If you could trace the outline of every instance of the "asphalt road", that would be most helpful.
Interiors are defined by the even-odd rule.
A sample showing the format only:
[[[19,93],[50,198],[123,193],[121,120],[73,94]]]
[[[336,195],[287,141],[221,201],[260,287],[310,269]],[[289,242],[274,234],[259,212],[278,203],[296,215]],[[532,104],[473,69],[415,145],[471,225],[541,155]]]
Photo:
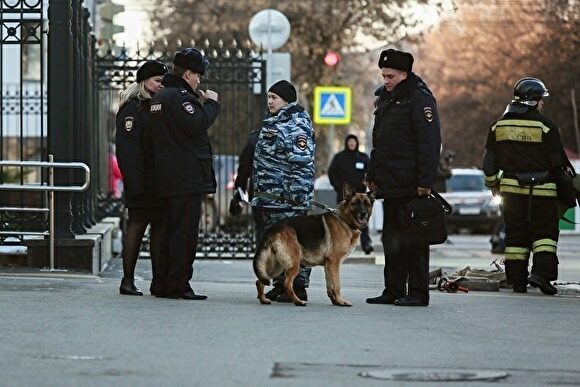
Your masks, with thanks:
[[[355,305],[351,308],[332,307],[325,293],[322,268],[313,269],[308,306],[303,308],[287,304],[260,305],[255,297],[254,277],[249,261],[197,261],[192,286],[196,291],[208,294],[208,301],[194,301],[158,299],[151,296],[133,297],[118,295],[121,260],[115,259],[101,278],[70,273],[0,273],[0,386],[328,386],[388,386],[466,385],[466,380],[479,378],[483,380],[469,382],[469,386],[483,386],[492,383],[513,386],[580,385],[580,298],[576,295],[547,297],[532,288],[527,295],[515,294],[508,290],[451,294],[433,291],[429,308],[409,308],[365,304],[365,298],[379,293],[382,288],[382,266],[371,264],[345,264],[342,270],[343,295]],[[440,263],[453,268],[475,263],[487,266],[491,257],[487,238],[458,236],[451,238],[452,243],[436,247],[432,251],[434,268]],[[580,264],[577,260],[576,237],[562,244],[561,264],[570,280],[580,280]],[[150,274],[149,261],[139,260],[137,284],[143,289],[148,289]]]

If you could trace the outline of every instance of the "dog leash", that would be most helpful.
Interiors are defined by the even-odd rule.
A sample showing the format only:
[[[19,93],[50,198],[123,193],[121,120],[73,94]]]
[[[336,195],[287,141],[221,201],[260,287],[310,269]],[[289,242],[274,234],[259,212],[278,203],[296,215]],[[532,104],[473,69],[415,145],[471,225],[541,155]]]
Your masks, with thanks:
[[[284,201],[293,205],[296,206],[303,204],[292,199],[277,195],[266,192],[254,192],[254,195],[260,197],[264,197],[276,200],[279,200]],[[337,210],[324,204],[312,200],[311,203],[315,206],[329,212],[335,213]]]

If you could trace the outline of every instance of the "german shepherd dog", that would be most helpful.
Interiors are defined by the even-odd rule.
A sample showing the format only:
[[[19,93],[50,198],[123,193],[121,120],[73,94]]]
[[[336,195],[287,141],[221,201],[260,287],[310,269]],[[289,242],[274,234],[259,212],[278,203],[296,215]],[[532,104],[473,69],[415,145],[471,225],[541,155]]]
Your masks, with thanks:
[[[374,192],[364,193],[357,193],[346,183],[343,190],[345,199],[339,204],[338,212],[328,212],[323,214],[300,216],[284,220],[270,227],[264,234],[258,246],[253,262],[253,269],[258,279],[256,283],[258,298],[261,304],[271,304],[270,300],[265,297],[264,291],[265,285],[270,285],[270,280],[283,272],[285,273],[284,290],[296,306],[305,306],[307,302],[300,300],[293,290],[293,281],[298,274],[301,266],[324,266],[326,280],[327,294],[333,304],[341,306],[352,306],[349,302],[341,297],[339,271],[341,262],[355,247],[360,237],[360,229],[367,225],[372,209],[375,198]]]

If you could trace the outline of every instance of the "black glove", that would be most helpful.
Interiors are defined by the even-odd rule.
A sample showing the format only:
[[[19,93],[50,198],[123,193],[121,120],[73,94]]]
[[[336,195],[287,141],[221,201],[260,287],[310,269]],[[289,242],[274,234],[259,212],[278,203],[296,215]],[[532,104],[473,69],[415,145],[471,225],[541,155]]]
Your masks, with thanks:
[[[242,201],[237,191],[237,189],[233,197],[230,202],[229,211],[229,213],[233,216],[238,216],[242,213],[243,207]]]

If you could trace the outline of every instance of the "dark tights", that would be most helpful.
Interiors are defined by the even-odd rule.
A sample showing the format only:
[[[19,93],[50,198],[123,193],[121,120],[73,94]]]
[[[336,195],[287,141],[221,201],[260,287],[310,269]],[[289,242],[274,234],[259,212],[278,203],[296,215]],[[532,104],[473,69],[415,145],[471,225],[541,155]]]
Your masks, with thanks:
[[[153,220],[150,222],[146,220],[136,220],[129,217],[126,232],[124,239],[122,256],[123,258],[123,266],[124,278],[134,279],[135,267],[138,259],[142,240],[148,224],[151,223],[150,238],[150,249],[153,278],[155,280],[156,269],[158,265],[159,260],[162,256],[164,247],[164,225],[162,220]]]

